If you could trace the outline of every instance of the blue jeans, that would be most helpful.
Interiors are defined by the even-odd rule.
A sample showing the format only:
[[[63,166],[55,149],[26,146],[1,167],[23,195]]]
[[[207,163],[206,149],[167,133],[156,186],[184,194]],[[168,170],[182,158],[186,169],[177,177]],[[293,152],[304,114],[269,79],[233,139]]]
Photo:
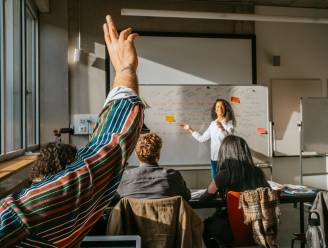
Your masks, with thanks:
[[[211,178],[214,179],[214,178],[217,174],[217,161],[215,161],[211,160]]]

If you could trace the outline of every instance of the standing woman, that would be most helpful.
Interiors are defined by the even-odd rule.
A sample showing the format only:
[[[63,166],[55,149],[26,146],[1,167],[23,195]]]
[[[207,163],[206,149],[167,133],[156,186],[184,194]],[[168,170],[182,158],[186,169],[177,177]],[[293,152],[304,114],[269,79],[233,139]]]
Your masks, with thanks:
[[[189,124],[182,124],[181,127],[190,132],[193,137],[199,142],[205,142],[211,139],[211,177],[214,178],[217,173],[217,167],[218,153],[222,140],[228,135],[233,133],[233,130],[236,123],[234,114],[231,106],[227,100],[221,99],[217,99],[213,105],[211,113],[212,121],[209,126],[207,130],[202,134],[198,132],[193,130]]]

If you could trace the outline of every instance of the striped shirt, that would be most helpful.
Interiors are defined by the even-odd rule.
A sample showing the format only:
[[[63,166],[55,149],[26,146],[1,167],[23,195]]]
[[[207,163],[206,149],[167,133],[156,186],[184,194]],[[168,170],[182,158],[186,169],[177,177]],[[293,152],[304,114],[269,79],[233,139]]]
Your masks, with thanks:
[[[117,94],[111,94],[112,100],[107,99],[107,103],[100,114],[90,142],[78,152],[78,158],[64,170],[55,175],[47,177],[40,182],[32,185],[28,188],[4,198],[0,203],[0,247],[49,247],[74,247],[78,245],[85,235],[102,215],[105,208],[110,203],[119,183],[127,160],[134,148],[143,122],[143,106],[139,98],[128,87],[121,90],[113,89]]]

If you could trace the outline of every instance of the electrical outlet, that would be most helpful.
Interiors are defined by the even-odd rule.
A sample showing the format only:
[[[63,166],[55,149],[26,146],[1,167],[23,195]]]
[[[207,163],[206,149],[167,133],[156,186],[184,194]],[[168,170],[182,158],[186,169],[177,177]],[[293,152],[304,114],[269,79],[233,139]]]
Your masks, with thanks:
[[[74,116],[73,114],[74,135],[87,135],[92,134],[95,124],[96,124],[97,116],[96,114],[75,114]]]

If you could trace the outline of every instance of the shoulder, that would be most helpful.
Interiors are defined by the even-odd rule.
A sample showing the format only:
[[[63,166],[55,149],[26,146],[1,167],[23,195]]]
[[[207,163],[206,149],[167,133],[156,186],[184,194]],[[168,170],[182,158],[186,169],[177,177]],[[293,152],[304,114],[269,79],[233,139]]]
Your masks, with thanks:
[[[229,120],[225,119],[224,118],[223,123],[226,125],[233,125],[233,121],[231,120],[227,121]]]
[[[180,172],[176,170],[169,168],[163,168],[163,173],[167,175],[169,177],[182,177]]]
[[[130,168],[125,170],[122,177],[122,180],[129,178],[137,174],[141,173],[141,171],[142,167],[138,167],[134,168]]]
[[[209,126],[210,127],[215,127],[216,125],[216,121],[214,120],[213,122],[212,120]]]

